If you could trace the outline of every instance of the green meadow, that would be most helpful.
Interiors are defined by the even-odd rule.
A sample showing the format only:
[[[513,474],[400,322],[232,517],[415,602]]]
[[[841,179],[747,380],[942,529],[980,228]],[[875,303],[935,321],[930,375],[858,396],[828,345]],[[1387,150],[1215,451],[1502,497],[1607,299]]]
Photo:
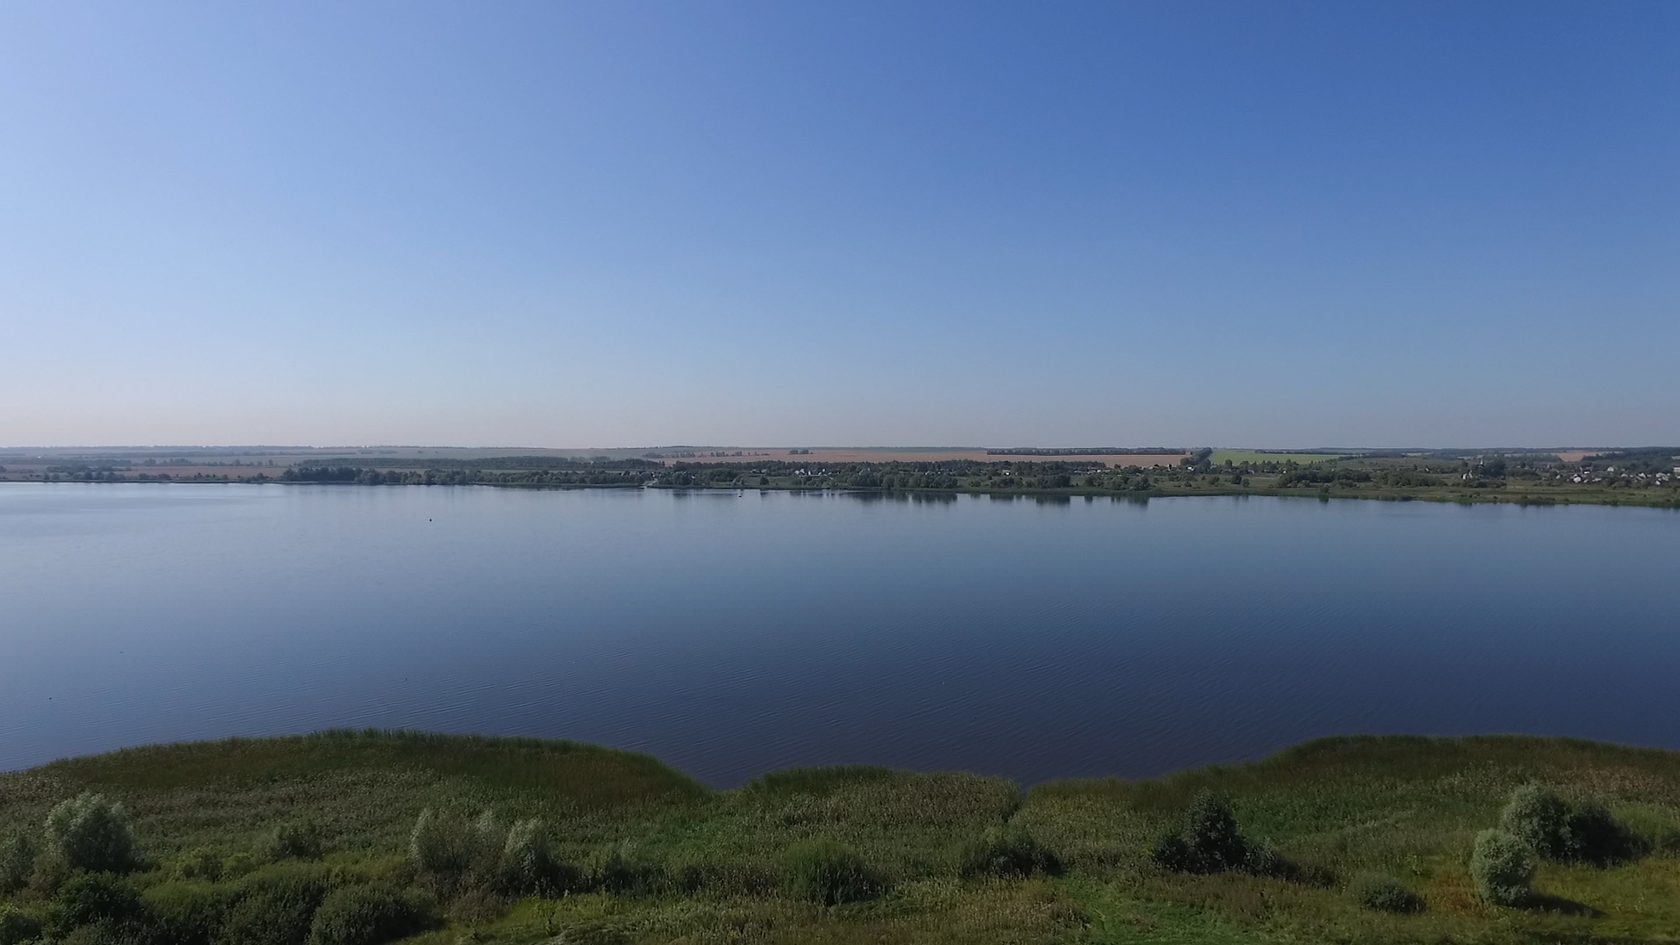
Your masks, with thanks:
[[[1379,943],[1680,942],[1680,754],[1534,738],[1347,738],[1309,743],[1257,764],[1202,769],[1152,781],[1061,781],[1023,791],[1003,779],[840,767],[773,774],[737,790],[715,791],[647,757],[569,743],[366,732],[141,748],[0,776],[1,944],[375,945],[379,942],[453,943]],[[1571,803],[1601,802],[1629,839],[1629,854],[1604,864],[1536,858],[1531,888],[1509,906],[1491,902],[1469,867],[1478,832],[1498,824],[1510,793],[1526,784],[1544,784]],[[1160,852],[1167,837],[1185,850],[1204,840],[1186,810],[1211,798],[1226,798],[1246,851],[1241,866],[1171,865]],[[135,845],[116,875],[85,875],[52,857],[53,829],[92,839],[95,858],[111,851],[89,791],[121,806]],[[64,801],[82,796],[80,821],[68,821]]]
[[[1238,465],[1295,462],[1301,464],[1308,464],[1334,460],[1339,458],[1338,454],[1320,453],[1294,453],[1264,452],[1249,450],[1215,449],[1209,459],[1214,466],[1222,466],[1228,461]]]

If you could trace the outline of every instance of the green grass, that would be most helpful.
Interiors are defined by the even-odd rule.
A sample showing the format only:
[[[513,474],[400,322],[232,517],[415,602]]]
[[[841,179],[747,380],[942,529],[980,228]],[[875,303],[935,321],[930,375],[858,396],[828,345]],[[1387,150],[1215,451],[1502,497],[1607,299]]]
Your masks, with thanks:
[[[144,852],[159,866],[135,878],[143,889],[161,888],[174,859],[200,846],[222,856],[258,850],[277,824],[306,817],[322,827],[326,866],[341,877],[413,882],[403,854],[413,819],[426,806],[545,818],[561,857],[580,864],[609,850],[658,868],[665,881],[651,892],[615,894],[584,889],[551,900],[446,902],[450,926],[412,939],[424,943],[486,942],[883,943],[1375,943],[1680,942],[1680,754],[1531,738],[1348,738],[1309,743],[1257,764],[1203,769],[1152,781],[1071,781],[1043,785],[1023,794],[1005,781],[962,774],[914,774],[871,768],[833,768],[777,773],[736,791],[714,792],[650,758],[570,743],[374,733],[330,733],[316,736],[136,749],[0,776],[0,834],[38,827],[52,803],[85,790],[98,790],[129,805]],[[1534,778],[1569,796],[1598,796],[1653,852],[1614,869],[1546,863],[1535,884],[1544,898],[1529,909],[1498,909],[1477,900],[1466,866],[1474,833],[1495,823],[1506,794]],[[1334,879],[1309,884],[1238,874],[1191,876],[1164,872],[1149,862],[1149,847],[1204,788],[1230,796],[1246,835],[1273,841],[1288,858]],[[815,842],[844,843],[891,882],[881,898],[829,907],[790,896],[782,881],[790,851]],[[1066,866],[1058,877],[962,879],[962,848],[1006,823],[1036,838]],[[1393,877],[1423,898],[1421,914],[1388,914],[1361,908],[1344,884],[1368,872]],[[38,912],[44,904],[23,892],[19,905]]]

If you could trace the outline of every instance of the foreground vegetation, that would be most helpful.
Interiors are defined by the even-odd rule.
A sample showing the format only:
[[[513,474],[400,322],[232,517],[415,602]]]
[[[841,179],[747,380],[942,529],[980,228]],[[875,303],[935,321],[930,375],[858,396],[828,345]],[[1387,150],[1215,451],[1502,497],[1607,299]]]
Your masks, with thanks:
[[[568,743],[371,733],[332,733],[307,737],[136,749],[0,777],[0,942],[248,945],[371,945],[392,940],[428,943],[1047,942],[1673,942],[1680,933],[1680,754],[1524,738],[1355,738],[1311,743],[1259,764],[1194,771],[1154,782],[1087,781],[1045,784],[1025,793],[998,779],[840,768],[775,773],[736,791],[714,792],[648,758]]]

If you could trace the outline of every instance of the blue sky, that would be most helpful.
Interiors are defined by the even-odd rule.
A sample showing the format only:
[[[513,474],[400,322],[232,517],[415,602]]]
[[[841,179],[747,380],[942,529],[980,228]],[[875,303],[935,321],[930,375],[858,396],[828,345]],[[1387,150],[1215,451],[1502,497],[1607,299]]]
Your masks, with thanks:
[[[455,3],[98,4],[24,1],[0,9],[0,443],[394,443],[579,446],[697,443],[752,445],[1542,445],[1680,442],[1680,3]]]

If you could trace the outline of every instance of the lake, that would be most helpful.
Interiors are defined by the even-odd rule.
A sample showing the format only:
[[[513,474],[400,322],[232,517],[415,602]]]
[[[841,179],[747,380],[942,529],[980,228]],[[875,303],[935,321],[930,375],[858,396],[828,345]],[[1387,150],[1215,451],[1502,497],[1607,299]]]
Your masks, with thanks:
[[[968,496],[907,498],[829,494],[272,485],[0,484],[0,770],[142,743],[372,726],[569,738],[650,753],[716,786],[738,785],[768,770],[839,762],[982,772],[1032,782],[1069,776],[1151,776],[1191,766],[1255,759],[1311,737],[1359,733],[1538,733],[1680,748],[1680,514],[1661,510],[1242,498],[1046,501]]]

